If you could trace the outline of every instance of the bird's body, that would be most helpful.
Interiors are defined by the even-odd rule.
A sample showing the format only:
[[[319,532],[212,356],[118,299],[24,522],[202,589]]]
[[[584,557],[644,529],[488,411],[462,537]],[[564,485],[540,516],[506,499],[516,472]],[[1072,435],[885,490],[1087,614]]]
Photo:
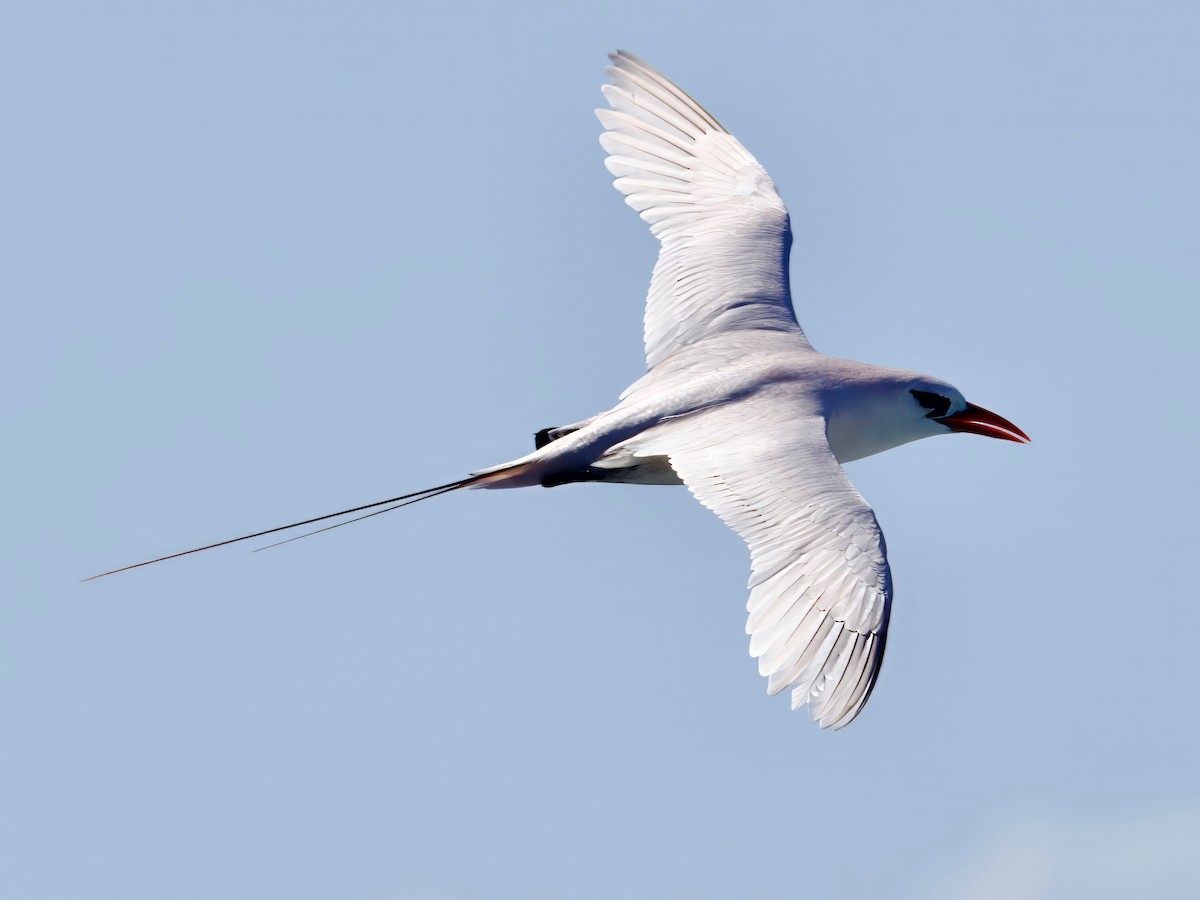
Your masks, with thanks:
[[[662,244],[647,299],[645,321],[646,374],[623,392],[615,406],[580,422],[539,431],[534,452],[450,484],[211,545],[215,546],[381,506],[373,515],[459,488],[551,487],[579,481],[684,485],[746,541],[751,553],[749,644],[772,693],[790,688],[793,708],[805,705],[822,726],[842,727],[859,714],[875,682],[884,651],[892,594],[885,544],[874,513],[849,481],[840,465],[934,434],[964,431],[1021,442],[1028,437],[1008,421],[966,401],[958,390],[941,379],[823,355],[813,348],[794,315],[786,268],[791,239],[788,213],[765,169],[711,115],[666,78],[630,54],[617,53],[608,71],[614,82],[602,88],[612,109],[596,111],[606,129],[601,139],[616,184]]]
[[[734,407],[755,400],[769,404],[783,421],[820,427],[837,462],[845,464],[942,431],[931,429],[929,420],[892,417],[897,396],[919,383],[927,390],[954,391],[950,386],[918,374],[823,355],[784,335],[750,333],[721,336],[669,358],[627,389],[613,408],[573,425],[546,430],[564,432],[533,453],[478,473],[513,472],[507,477],[481,483],[475,487],[523,487],[580,473],[589,468],[600,469],[591,480],[626,481],[620,471],[645,464],[652,447],[670,447],[670,434],[694,428],[694,419],[713,409]],[[673,470],[650,483],[682,484]]]

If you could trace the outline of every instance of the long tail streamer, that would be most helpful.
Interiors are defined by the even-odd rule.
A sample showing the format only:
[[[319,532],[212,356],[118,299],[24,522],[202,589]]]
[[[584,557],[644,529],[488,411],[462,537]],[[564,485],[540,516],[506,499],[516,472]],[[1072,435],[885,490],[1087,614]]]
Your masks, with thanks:
[[[415,492],[276,527],[157,558],[104,572],[81,580],[85,582],[144,566],[267,535],[390,504],[396,504],[385,509],[298,536],[304,537],[381,513],[462,488],[481,480],[479,476],[471,476],[467,478]]]
[[[341,522],[330,525],[280,541],[257,548],[252,552],[258,552],[276,547],[324,532],[357,522],[453,491],[467,485],[460,482],[439,489],[435,488],[430,492],[412,499]]]

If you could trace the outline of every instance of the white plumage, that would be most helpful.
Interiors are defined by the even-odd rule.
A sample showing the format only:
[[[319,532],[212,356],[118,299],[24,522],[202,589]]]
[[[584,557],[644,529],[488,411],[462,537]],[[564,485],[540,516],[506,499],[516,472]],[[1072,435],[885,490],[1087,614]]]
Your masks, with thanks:
[[[891,600],[891,581],[883,538],[873,512],[851,484],[830,451],[819,416],[790,420],[786,398],[768,390],[749,399],[703,411],[676,427],[664,428],[662,450],[691,492],[745,540],[751,552],[751,571],[747,629],[751,654],[757,658],[771,694],[791,688],[793,709],[808,704],[813,718],[823,726],[844,724],[853,718],[866,701],[882,659]]]
[[[709,114],[674,85],[635,57],[619,52],[607,70],[614,82],[601,88],[613,110],[596,110],[606,129],[600,141],[609,154],[605,164],[616,177],[614,184],[648,223],[662,245],[649,290],[645,316],[645,344],[648,367],[655,366],[681,347],[710,334],[741,327],[768,327],[803,336],[791,307],[786,259],[790,238],[788,213],[769,176],[753,156]]]
[[[967,432],[1021,442],[1029,439],[1013,423],[967,402],[955,387],[932,377],[822,355],[813,349],[794,316],[788,281],[789,215],[770,177],[743,145],[682,90],[639,59],[621,51],[611,57],[611,84],[602,87],[611,109],[597,111],[614,183],[662,243],[645,308],[646,374],[623,392],[615,407],[578,423],[539,431],[536,452],[449,484],[160,558],[166,559],[380,506],[371,516],[463,487],[507,488],[581,481],[684,485],[746,541],[752,558],[747,633],[771,694],[790,688],[793,708],[806,706],[821,726],[843,727],[861,711],[875,683],[885,647],[893,591],[884,540],[873,512],[849,481],[840,464],[935,434]]]
[[[1028,440],[1014,424],[966,401],[958,390],[940,379],[826,356],[814,350],[796,320],[790,296],[787,262],[791,239],[787,210],[765,169],[715,118],[665,77],[629,53],[612,55],[611,83],[602,89],[612,109],[596,111],[606,130],[600,138],[616,185],[662,243],[644,310],[647,374],[625,390],[614,409],[554,431],[535,453],[479,473],[477,487],[502,488],[580,480],[683,484],[746,541],[752,557],[748,617],[751,650],[772,694],[790,688],[793,708],[806,706],[821,726],[843,727],[858,714],[872,691],[884,652],[893,591],[884,540],[874,514],[838,464],[935,434],[965,431],[1018,441]]]

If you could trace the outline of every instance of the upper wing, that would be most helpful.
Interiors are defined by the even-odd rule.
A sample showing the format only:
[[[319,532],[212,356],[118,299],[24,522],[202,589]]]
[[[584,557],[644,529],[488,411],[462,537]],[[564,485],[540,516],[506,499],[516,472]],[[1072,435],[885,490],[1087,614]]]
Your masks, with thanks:
[[[884,654],[892,591],[884,539],[872,510],[850,482],[827,444],[821,418],[789,418],[787,405],[753,399],[701,412],[664,425],[635,452],[665,452],[682,480],[700,502],[718,514],[750,546],[751,567],[748,628],[751,655],[758,658],[760,674],[769,677],[769,694],[791,687],[793,709],[808,704],[811,717],[823,727],[847,725],[867,702]]]
[[[662,245],[649,290],[645,319],[645,344],[648,367],[652,367],[678,349],[715,332],[744,329],[787,330],[804,338],[791,306],[787,259],[792,239],[787,211],[766,171],[743,146],[687,94],[643,61],[622,51],[610,56],[612,64],[607,70],[614,83],[601,88],[612,109],[595,111],[606,129],[600,140],[609,155],[605,164],[616,177],[615,186],[627,196],[627,203],[640,213]]]

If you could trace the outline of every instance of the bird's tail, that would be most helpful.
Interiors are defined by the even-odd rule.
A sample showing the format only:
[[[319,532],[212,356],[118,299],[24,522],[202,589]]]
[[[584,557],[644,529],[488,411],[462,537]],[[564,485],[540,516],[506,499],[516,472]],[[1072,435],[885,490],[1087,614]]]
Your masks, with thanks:
[[[85,582],[148,565],[220,547],[370,510],[362,515],[329,525],[259,548],[265,549],[345,525],[464,488],[483,487],[522,486],[528,482],[528,472],[532,467],[528,462],[517,461],[475,473],[466,478],[414,492],[362,505],[198,547],[111,570],[83,579]]]

